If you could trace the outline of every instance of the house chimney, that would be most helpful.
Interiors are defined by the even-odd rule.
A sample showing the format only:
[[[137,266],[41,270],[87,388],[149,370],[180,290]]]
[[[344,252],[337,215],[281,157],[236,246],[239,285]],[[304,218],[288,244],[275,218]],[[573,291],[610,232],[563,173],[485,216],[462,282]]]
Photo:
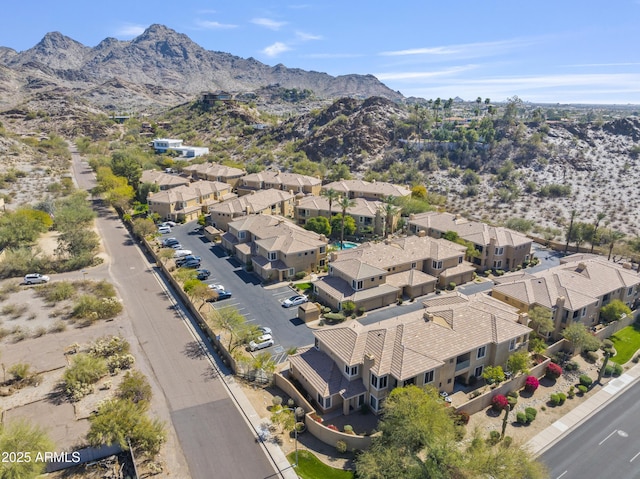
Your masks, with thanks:
[[[424,312],[423,317],[426,323],[427,322],[432,322],[434,318],[434,317],[433,313],[428,312]]]
[[[425,237],[426,235],[426,231],[421,229],[420,231],[419,229],[417,236],[420,237]]]

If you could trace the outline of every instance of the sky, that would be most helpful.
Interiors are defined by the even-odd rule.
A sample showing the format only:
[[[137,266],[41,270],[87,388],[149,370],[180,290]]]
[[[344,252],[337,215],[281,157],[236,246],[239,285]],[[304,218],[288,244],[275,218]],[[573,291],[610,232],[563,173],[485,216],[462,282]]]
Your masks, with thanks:
[[[252,57],[266,64],[324,72],[334,76],[348,74],[372,74],[389,87],[403,94],[427,99],[459,97],[473,102],[478,96],[498,103],[518,95],[523,101],[537,103],[640,104],[640,0],[540,0],[536,1],[500,0],[399,1],[359,0],[223,1],[111,0],[107,1],[67,0],[25,0],[6,2],[3,6],[0,45],[21,51],[34,47],[46,33],[57,31],[91,48],[107,37],[130,41],[152,24],[159,23],[187,36],[207,50],[226,52],[244,58]]]

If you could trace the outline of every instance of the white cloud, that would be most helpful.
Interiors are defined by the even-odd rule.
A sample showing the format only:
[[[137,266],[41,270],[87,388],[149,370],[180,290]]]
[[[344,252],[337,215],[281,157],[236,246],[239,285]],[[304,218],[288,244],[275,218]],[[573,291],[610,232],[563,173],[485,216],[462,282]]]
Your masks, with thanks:
[[[251,20],[251,23],[273,30],[279,30],[283,26],[287,24],[287,22],[281,22],[274,20],[266,18],[255,18]]]
[[[237,28],[237,25],[231,24],[223,24],[216,21],[196,20],[195,24],[202,28],[214,30],[219,29],[230,29]]]
[[[308,33],[300,31],[296,31],[295,33],[296,37],[299,41],[305,41],[320,40],[324,37],[317,35],[315,35]]]
[[[494,55],[537,43],[540,40],[526,39],[514,39],[492,42],[481,42],[465,44],[408,49],[380,52],[380,56],[434,56],[438,57],[447,56],[452,56],[472,58]]]
[[[277,42],[263,49],[262,53],[269,57],[274,57],[284,52],[292,49],[289,46],[281,42]]]
[[[129,24],[125,24],[119,28],[116,32],[115,36],[130,37],[135,37],[141,35],[145,31],[146,27],[141,25]]]
[[[313,54],[301,55],[306,58],[327,59],[352,58],[359,58],[365,56],[361,54],[341,53],[317,53]]]
[[[385,81],[393,80],[398,81],[409,80],[430,79],[438,77],[455,75],[461,72],[477,68],[475,65],[467,65],[465,66],[455,67],[444,70],[436,71],[424,71],[402,72],[397,72],[377,73],[373,75],[380,80]]]

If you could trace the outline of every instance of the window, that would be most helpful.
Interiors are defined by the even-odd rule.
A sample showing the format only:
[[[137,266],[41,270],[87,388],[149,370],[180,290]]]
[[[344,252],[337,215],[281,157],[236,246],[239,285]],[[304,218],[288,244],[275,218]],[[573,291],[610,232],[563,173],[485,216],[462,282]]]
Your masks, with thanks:
[[[273,261],[277,259],[277,252],[269,252],[268,255],[268,260]]]
[[[411,269],[415,269],[417,266],[417,262],[412,262],[411,265]]]
[[[410,385],[414,385],[415,383],[415,377],[407,379],[403,383],[403,387],[409,386]]]
[[[387,375],[380,377],[376,376],[375,374],[371,373],[371,384],[374,388],[378,390],[382,389],[386,389],[388,382],[388,377]]]
[[[319,253],[322,254],[324,254],[326,250],[326,247],[325,246],[321,246],[319,249]]]
[[[583,309],[582,307],[581,314],[582,317],[586,316],[587,309],[585,306]]]
[[[500,260],[496,261],[493,262],[493,267],[496,268],[500,268],[502,265],[502,261]]]
[[[345,372],[347,375],[348,376],[356,376],[358,373],[358,368],[357,364],[356,366],[345,365]]]
[[[315,338],[314,345],[315,349],[318,350],[319,350],[319,342],[318,338]]]
[[[362,289],[363,285],[363,281],[358,281],[357,284],[357,288],[355,289],[359,290]]]
[[[479,366],[475,368],[474,375],[476,377],[481,377],[483,372],[483,366]]]
[[[502,247],[496,247],[495,250],[495,255],[498,256],[502,255],[504,251],[504,248]]]
[[[290,268],[288,272],[288,276],[291,277],[293,277],[295,273],[295,269],[294,268]]]
[[[325,259],[321,259],[319,262],[319,266],[322,267],[324,267],[326,263],[326,260]]]
[[[425,373],[424,382],[426,384],[430,383],[434,381],[434,370],[432,370]]]
[[[627,294],[628,296],[633,294],[633,287],[630,287],[628,290]]]
[[[461,264],[463,261],[463,257],[461,256],[459,257],[458,258],[458,264]]]
[[[442,269],[442,261],[433,261],[432,264],[433,269]]]
[[[512,351],[515,349],[516,349],[516,339],[512,339],[509,344],[509,350]]]
[[[241,239],[245,239],[246,235],[246,232],[244,231],[239,231],[238,234],[238,238]]]
[[[485,357],[486,355],[486,346],[481,346],[483,347],[478,348],[477,353],[477,359],[480,359]]]
[[[364,405],[365,403],[365,396],[366,395],[362,394],[358,396],[358,407],[360,407]]]
[[[331,407],[331,397],[324,398],[324,397],[319,394],[318,393],[317,401],[322,408],[326,409]]]
[[[378,399],[373,396],[370,396],[370,405],[373,410],[376,411],[378,410]]]

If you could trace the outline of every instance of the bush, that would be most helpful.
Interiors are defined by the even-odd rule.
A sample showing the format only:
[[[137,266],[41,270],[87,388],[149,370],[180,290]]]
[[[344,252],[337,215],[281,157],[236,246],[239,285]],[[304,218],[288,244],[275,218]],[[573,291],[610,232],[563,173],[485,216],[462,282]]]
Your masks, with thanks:
[[[462,425],[466,425],[469,423],[470,417],[469,413],[468,413],[464,411],[459,411],[454,414],[454,419],[456,424],[462,426]]]
[[[610,363],[613,365],[613,373],[611,373],[615,376],[620,376],[623,372],[623,368],[620,364],[613,362]]]
[[[546,369],[545,376],[550,379],[554,379],[554,380],[560,377],[562,373],[562,368],[558,365],[554,363],[549,363]]]
[[[518,412],[516,416],[516,419],[517,423],[524,425],[528,424],[527,418],[525,413],[523,412]]]
[[[346,452],[347,450],[347,444],[345,441],[339,440],[336,443],[336,449],[338,453],[342,454]]]
[[[295,277],[295,280],[301,280],[305,278],[306,274],[306,272],[304,271],[300,271],[296,273],[294,277]]]
[[[531,407],[527,407],[525,410],[525,414],[527,418],[527,422],[530,423],[534,421],[537,415],[537,411],[535,408]]]
[[[539,386],[539,380],[534,376],[529,376],[526,378],[525,385],[525,390],[530,393],[532,393],[536,391]]]
[[[342,304],[342,309],[345,316],[349,316],[355,312],[356,308],[356,304],[352,301],[344,301]]]
[[[495,445],[499,443],[501,438],[501,436],[500,432],[493,430],[489,432],[489,437],[487,441],[490,445]]]
[[[508,395],[507,399],[510,410],[513,410],[516,405],[518,400],[517,397],[511,396],[513,395]]]
[[[577,386],[577,388],[580,394],[584,394],[588,391],[588,387],[582,384],[581,384]]]
[[[588,363],[593,364],[597,361],[599,356],[598,355],[595,351],[583,351],[582,355],[583,357]]]
[[[573,399],[574,398],[576,393],[575,392],[575,386],[571,385],[569,389],[567,395],[569,399]]]
[[[590,388],[593,382],[593,380],[587,375],[581,375],[579,378],[580,385],[582,385],[588,388]]]
[[[353,427],[350,425],[345,425],[343,428],[343,432],[347,434],[354,435],[355,435],[354,430],[353,432]]]
[[[570,361],[566,363],[564,367],[566,371],[577,371],[579,368],[579,364],[576,362],[574,361]]]
[[[492,408],[496,411],[501,411],[509,407],[509,403],[507,398],[503,395],[499,394],[492,398]]]
[[[563,393],[553,393],[555,394],[551,394],[550,399],[551,404],[554,406],[558,406],[563,404],[566,400],[566,395]]]
[[[447,289],[450,290],[455,290],[456,286],[456,283],[454,282],[449,282],[447,286]]]
[[[339,322],[343,322],[346,318],[344,314],[340,313],[328,313],[323,316],[326,320],[339,323]]]

